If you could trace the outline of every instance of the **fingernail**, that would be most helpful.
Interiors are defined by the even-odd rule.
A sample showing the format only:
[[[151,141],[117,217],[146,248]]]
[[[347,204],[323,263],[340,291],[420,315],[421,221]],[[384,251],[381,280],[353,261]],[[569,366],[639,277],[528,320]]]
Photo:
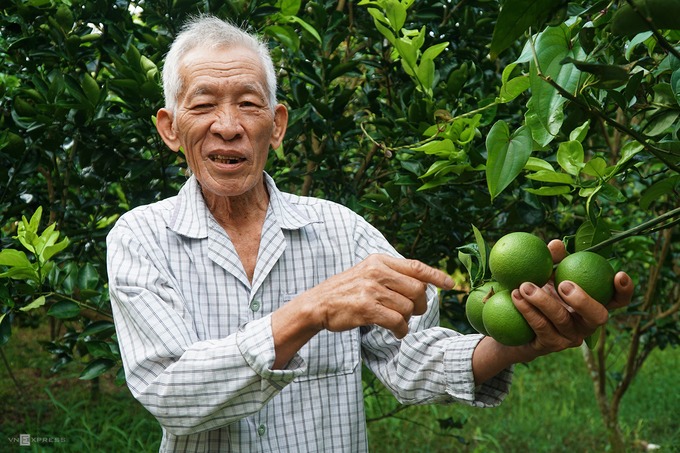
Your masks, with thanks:
[[[531,296],[537,289],[536,285],[530,282],[526,282],[522,284],[520,288],[523,294],[527,296]]]
[[[565,281],[566,282],[562,282],[559,286],[559,289],[562,294],[566,296],[570,295],[573,291],[575,287],[574,286],[571,282]]]
[[[625,287],[629,285],[630,281],[629,277],[626,275],[624,275],[620,280],[620,282],[621,286]]]

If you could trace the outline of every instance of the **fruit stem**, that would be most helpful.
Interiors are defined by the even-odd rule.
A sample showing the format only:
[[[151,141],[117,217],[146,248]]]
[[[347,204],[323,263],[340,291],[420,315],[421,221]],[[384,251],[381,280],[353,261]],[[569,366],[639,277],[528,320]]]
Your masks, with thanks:
[[[680,215],[680,206],[663,214],[653,219],[638,225],[630,229],[615,235],[606,240],[585,249],[585,251],[596,251],[629,237],[647,232],[669,228],[676,224],[680,223],[680,218],[673,220],[669,220],[678,215]]]

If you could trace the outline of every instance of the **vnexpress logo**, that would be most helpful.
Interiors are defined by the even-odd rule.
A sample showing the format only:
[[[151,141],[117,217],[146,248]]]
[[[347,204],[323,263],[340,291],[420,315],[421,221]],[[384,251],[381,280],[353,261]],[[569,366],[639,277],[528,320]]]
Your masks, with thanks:
[[[35,444],[49,444],[64,443],[68,441],[65,437],[43,436],[33,436],[30,434],[19,434],[18,437],[8,437],[7,440],[12,443],[18,443],[19,446],[31,446]]]

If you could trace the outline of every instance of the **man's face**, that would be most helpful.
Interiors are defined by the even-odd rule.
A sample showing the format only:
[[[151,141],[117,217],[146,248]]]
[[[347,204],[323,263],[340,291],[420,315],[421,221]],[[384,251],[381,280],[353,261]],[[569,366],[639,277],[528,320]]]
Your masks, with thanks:
[[[183,149],[189,165],[201,185],[206,202],[213,198],[238,196],[262,186],[262,175],[270,147],[278,147],[283,139],[287,120],[287,112],[284,106],[279,104],[272,110],[269,106],[264,72],[259,59],[253,51],[240,47],[220,48],[213,49],[195,49],[186,55],[181,62],[180,72],[183,88],[178,100],[175,115],[162,108],[159,114],[157,126],[166,143],[174,150]]]

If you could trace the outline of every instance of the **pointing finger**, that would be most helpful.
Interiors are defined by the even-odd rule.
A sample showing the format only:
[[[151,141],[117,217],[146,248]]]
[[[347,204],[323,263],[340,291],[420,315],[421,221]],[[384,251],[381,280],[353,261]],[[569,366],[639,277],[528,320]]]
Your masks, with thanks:
[[[411,259],[405,259],[386,256],[385,263],[392,269],[404,275],[417,279],[424,283],[430,283],[442,289],[453,289],[454,283],[450,276],[441,270],[431,267],[420,261]]]

